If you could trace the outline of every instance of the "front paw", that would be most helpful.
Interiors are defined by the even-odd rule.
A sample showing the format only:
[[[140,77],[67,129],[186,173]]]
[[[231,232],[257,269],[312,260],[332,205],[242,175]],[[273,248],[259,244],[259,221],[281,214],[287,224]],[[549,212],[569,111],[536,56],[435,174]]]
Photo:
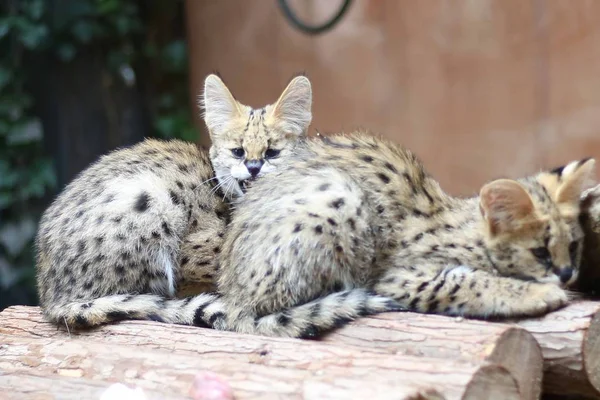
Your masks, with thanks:
[[[567,292],[555,284],[541,283],[531,283],[525,299],[521,299],[523,307],[522,312],[522,316],[533,316],[542,315],[559,308],[567,304],[569,300]]]

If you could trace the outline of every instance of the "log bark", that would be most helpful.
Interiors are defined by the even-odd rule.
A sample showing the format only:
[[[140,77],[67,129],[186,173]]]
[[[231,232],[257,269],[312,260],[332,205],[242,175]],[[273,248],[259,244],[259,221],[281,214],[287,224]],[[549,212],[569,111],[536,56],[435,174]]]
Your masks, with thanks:
[[[367,318],[363,318],[326,336],[323,341],[358,348],[367,348],[371,351],[377,351],[389,354],[398,354],[449,359],[465,360],[497,364],[509,370],[517,381],[523,399],[538,399],[541,391],[542,365],[541,352],[539,346],[531,334],[520,328],[506,324],[500,324],[434,315],[429,315],[410,313],[389,313]]]
[[[326,337],[325,341],[353,347],[388,353],[486,361],[500,365],[512,371],[527,398],[538,398],[539,393],[526,390],[530,378],[525,371],[536,364],[528,359],[532,357],[521,347],[522,330],[514,328],[523,328],[530,332],[539,344],[544,358],[543,393],[560,395],[572,395],[589,398],[600,399],[600,302],[579,301],[543,317],[511,323],[492,323],[481,321],[408,313],[391,313],[358,320]]]
[[[9,308],[0,313],[0,368],[4,373],[53,377],[60,370],[77,371],[76,375],[92,381],[133,383],[147,390],[185,396],[196,371],[209,370],[223,375],[233,387],[236,398],[292,398],[315,399],[376,398],[411,399],[524,399],[515,371],[505,366],[488,361],[485,357],[439,358],[419,355],[384,353],[371,346],[356,347],[335,343],[259,337],[191,327],[168,325],[143,321],[124,322],[94,330],[69,334],[43,321],[38,308],[18,306]],[[525,339],[521,345],[522,352],[534,354],[539,350],[534,340]],[[455,323],[447,321],[439,330],[453,330]],[[541,357],[538,353],[538,365],[529,365],[531,371],[540,370]],[[538,385],[533,391],[539,393],[539,377],[530,380],[533,386]],[[495,343],[493,337],[475,339],[484,343]],[[482,329],[482,337],[489,334]]]
[[[580,301],[538,319],[524,320],[515,324],[529,331],[540,344],[544,360],[544,368],[543,391],[548,394],[565,395],[574,395],[596,399],[600,399],[600,302],[588,301]]]
[[[65,377],[57,375],[49,376],[38,376],[29,374],[13,373],[7,373],[0,371],[0,400],[18,400],[25,399],[46,400],[50,399],[71,400],[79,400],[84,399],[97,400],[111,383],[78,377]],[[144,393],[148,400],[183,400],[190,399],[186,396],[176,395],[169,393],[145,390]]]

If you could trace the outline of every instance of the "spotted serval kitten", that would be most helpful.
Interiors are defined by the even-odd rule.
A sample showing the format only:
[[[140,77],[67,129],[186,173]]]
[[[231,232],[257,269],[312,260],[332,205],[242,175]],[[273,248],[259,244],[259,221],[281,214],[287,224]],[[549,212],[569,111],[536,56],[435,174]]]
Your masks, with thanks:
[[[475,317],[514,317],[539,315],[564,305],[569,299],[563,287],[575,281],[581,256],[582,231],[578,223],[580,196],[594,169],[594,159],[582,160],[553,171],[518,180],[499,179],[482,186],[478,197],[466,199],[449,196],[426,171],[412,152],[390,142],[363,134],[352,134],[307,141],[290,166],[272,175],[268,183],[257,181],[238,204],[223,247],[218,286],[222,296],[218,312],[210,303],[214,328],[276,336],[311,337],[361,315],[401,308],[418,312]],[[188,316],[207,313],[201,306]]]
[[[210,154],[191,144],[179,141],[147,140],[130,148],[121,149],[104,156],[85,170],[67,186],[42,216],[36,240],[37,252],[37,282],[41,305],[47,318],[57,324],[71,326],[92,326],[124,318],[154,318],[154,296],[164,300],[173,297],[180,283],[211,284],[215,270],[215,256],[220,251],[229,214],[228,202],[223,198],[240,195],[243,181],[271,173],[285,163],[299,139],[305,135],[311,120],[311,86],[307,78],[300,76],[291,81],[276,103],[260,109],[253,109],[236,101],[222,81],[215,74],[206,77],[203,101],[205,119],[212,141]],[[215,296],[203,294],[200,299],[211,300]]]

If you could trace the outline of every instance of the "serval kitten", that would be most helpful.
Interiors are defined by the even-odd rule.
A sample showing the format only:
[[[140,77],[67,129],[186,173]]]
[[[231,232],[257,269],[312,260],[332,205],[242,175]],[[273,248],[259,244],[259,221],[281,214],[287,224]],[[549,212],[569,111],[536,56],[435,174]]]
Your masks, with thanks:
[[[363,134],[351,134],[309,140],[288,167],[272,175],[268,182],[256,182],[238,204],[221,253],[219,285],[221,307],[212,315],[215,328],[275,336],[311,337],[361,315],[398,309],[470,317],[518,317],[539,315],[563,306],[569,299],[563,287],[575,281],[581,256],[582,231],[578,224],[579,198],[594,168],[594,159],[582,160],[555,171],[517,180],[501,179],[486,183],[475,198],[456,198],[445,193],[412,152],[385,140]]]
[[[291,81],[276,103],[259,109],[253,109],[237,102],[218,76],[211,75],[206,78],[203,100],[205,119],[212,141],[211,153],[198,149],[195,145],[178,141],[147,140],[130,148],[121,149],[104,156],[85,170],[68,185],[45,212],[41,220],[36,240],[37,252],[37,282],[41,305],[47,318],[54,323],[71,327],[92,326],[120,319],[161,319],[155,310],[157,302],[165,305],[182,284],[210,285],[216,272],[216,258],[221,248],[229,216],[229,205],[225,199],[240,195],[244,181],[271,173],[286,163],[299,139],[305,135],[311,120],[311,87],[307,78],[300,76]],[[202,294],[196,300],[215,300],[215,295]]]

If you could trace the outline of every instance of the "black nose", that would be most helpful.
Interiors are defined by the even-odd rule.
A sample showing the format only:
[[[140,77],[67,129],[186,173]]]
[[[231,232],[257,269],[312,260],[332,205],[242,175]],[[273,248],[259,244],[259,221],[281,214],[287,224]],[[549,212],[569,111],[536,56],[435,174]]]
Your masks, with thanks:
[[[573,275],[573,269],[569,267],[568,267],[560,270],[559,275],[558,273],[561,282],[564,283],[568,282],[572,277]]]
[[[257,175],[258,175],[264,162],[263,160],[246,160],[245,162],[245,166],[246,166],[248,171],[254,179]]]

